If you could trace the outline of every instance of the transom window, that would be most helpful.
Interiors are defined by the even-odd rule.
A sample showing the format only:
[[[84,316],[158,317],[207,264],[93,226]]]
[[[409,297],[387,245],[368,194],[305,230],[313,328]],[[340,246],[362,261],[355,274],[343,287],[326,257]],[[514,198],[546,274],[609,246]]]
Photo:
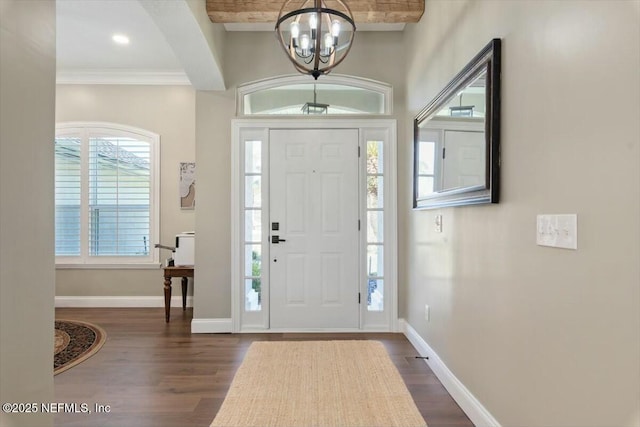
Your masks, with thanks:
[[[320,80],[316,81],[304,76],[295,75],[270,79],[247,84],[238,88],[238,115],[341,115],[358,114],[374,115],[391,114],[392,88],[388,85],[370,80],[347,76],[325,76]]]
[[[158,263],[158,255],[152,244],[158,240],[158,174],[157,157],[159,136],[149,132],[124,126],[109,124],[72,123],[58,125],[56,129],[55,148],[55,242],[56,260],[58,264],[107,264]]]

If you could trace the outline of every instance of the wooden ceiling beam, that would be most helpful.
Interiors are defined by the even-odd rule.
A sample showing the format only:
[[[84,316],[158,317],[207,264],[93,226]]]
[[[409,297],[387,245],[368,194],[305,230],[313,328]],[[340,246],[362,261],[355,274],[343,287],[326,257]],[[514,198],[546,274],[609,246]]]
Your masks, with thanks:
[[[425,0],[348,0],[347,3],[353,14],[356,25],[360,23],[414,23],[419,21],[424,11]],[[275,23],[284,0],[249,0],[245,1],[227,0],[206,0],[206,8],[210,20],[215,23]],[[327,0],[327,7],[333,7],[331,1]]]

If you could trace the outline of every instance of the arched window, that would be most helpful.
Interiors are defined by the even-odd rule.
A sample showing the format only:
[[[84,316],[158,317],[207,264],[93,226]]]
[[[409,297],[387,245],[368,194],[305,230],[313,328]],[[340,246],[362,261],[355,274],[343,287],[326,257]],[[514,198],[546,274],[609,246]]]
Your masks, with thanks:
[[[246,84],[237,88],[237,116],[264,115],[380,115],[391,114],[392,98],[392,87],[387,84],[371,80],[349,76],[334,75],[324,76],[321,80],[315,81],[306,76],[294,75],[263,80]]]
[[[158,263],[158,251],[153,249],[153,244],[158,241],[159,231],[158,193],[159,189],[159,135],[144,130],[118,124],[87,122],[60,123],[56,126],[55,145],[55,245],[56,261],[59,266],[156,264]]]

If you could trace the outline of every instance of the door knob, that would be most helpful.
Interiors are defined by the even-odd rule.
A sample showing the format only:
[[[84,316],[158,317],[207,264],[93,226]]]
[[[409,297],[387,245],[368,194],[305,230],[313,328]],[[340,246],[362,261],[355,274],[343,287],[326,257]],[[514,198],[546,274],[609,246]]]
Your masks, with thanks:
[[[273,244],[277,244],[281,242],[286,242],[286,239],[282,239],[277,235],[273,235],[271,238],[271,243]]]

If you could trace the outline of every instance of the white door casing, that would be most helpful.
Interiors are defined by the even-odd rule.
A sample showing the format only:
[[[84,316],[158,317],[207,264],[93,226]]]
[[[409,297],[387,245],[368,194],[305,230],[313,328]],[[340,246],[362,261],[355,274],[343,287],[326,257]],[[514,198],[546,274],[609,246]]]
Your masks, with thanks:
[[[327,330],[398,331],[397,284],[397,219],[396,121],[392,119],[316,118],[236,119],[232,120],[231,215],[231,332]],[[361,228],[358,238],[359,259],[355,263],[358,270],[357,288],[361,296],[361,303],[357,306],[359,322],[355,327],[347,328],[319,327],[284,327],[277,330],[270,325],[270,269],[273,265],[269,238],[271,233],[269,184],[270,178],[270,135],[273,130],[309,130],[350,130],[358,132],[358,144],[361,154],[356,170],[360,187],[357,195]],[[367,197],[371,178],[367,169],[368,148],[371,144],[379,146],[379,155],[384,158],[384,177],[384,186],[379,188],[384,194],[384,226],[383,244],[384,250],[384,276],[376,279],[384,279],[384,307],[367,305],[367,292],[369,288],[368,263],[367,223],[369,212]],[[256,142],[262,147],[262,167],[258,174],[261,178],[262,203],[257,209],[262,212],[261,243],[256,242],[255,226],[249,239],[245,221],[256,208],[245,208],[245,198],[248,182],[255,182],[255,166],[247,170],[249,158],[255,159]],[[251,288],[252,279],[251,258],[247,259],[248,244],[255,248],[255,243],[262,246],[261,285],[261,307],[256,311],[249,308],[246,292]],[[288,241],[284,233],[279,236]]]
[[[270,130],[269,190],[270,222],[270,328],[275,329],[310,328],[352,329],[359,327],[359,303],[358,299],[359,261],[358,130],[354,129]]]

